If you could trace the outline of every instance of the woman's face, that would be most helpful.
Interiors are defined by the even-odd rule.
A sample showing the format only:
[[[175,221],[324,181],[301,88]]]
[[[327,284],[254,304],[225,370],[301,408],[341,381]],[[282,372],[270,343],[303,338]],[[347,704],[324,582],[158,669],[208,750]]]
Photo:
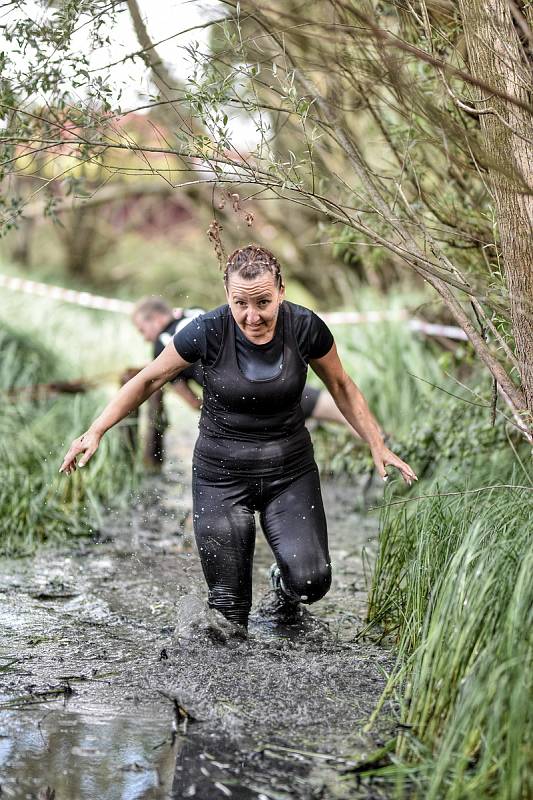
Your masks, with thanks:
[[[226,292],[228,301],[233,317],[247,338],[258,343],[265,343],[270,339],[274,332],[280,305],[284,295],[284,287],[278,287],[272,273],[267,272],[251,280],[244,279],[235,273],[229,276]]]

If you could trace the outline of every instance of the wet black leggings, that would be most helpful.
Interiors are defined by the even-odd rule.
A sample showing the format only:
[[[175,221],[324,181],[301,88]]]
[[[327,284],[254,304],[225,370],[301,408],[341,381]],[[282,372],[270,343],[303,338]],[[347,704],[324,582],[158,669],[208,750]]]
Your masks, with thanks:
[[[329,589],[331,581],[331,569],[328,549],[326,521],[322,502],[318,472],[315,466],[294,478],[216,477],[203,474],[197,466],[193,470],[193,507],[195,536],[205,577],[209,588],[209,604],[229,619],[242,625],[247,626],[252,596],[252,570],[255,541],[255,526],[254,511],[259,511],[262,528],[280,569],[285,592],[291,597],[310,604],[323,597]]]

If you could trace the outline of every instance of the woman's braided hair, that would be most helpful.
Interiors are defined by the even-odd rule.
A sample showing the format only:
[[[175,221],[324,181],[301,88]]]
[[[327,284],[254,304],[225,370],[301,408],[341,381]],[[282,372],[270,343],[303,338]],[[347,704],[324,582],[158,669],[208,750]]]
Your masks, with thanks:
[[[280,264],[274,255],[266,248],[254,244],[235,250],[229,257],[224,272],[224,281],[227,287],[229,275],[237,273],[244,279],[251,280],[269,271],[274,277],[277,287],[280,288],[283,284]]]

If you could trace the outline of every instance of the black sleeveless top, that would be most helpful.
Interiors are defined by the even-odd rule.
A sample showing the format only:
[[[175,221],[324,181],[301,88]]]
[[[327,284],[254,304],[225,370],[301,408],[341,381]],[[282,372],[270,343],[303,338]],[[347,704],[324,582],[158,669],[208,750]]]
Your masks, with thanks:
[[[313,465],[313,451],[300,403],[306,380],[308,359],[324,356],[334,343],[328,328],[313,312],[285,301],[281,306],[274,336],[283,347],[280,366],[272,377],[261,380],[252,380],[243,373],[237,357],[236,325],[228,305],[199,317],[173,338],[176,349],[187,361],[200,353],[204,374],[204,397],[199,426],[200,434],[195,447],[194,462],[196,467],[215,475],[236,473],[256,476],[287,475]],[[202,343],[206,327],[210,338],[210,347]],[[198,342],[196,349],[191,342]]]

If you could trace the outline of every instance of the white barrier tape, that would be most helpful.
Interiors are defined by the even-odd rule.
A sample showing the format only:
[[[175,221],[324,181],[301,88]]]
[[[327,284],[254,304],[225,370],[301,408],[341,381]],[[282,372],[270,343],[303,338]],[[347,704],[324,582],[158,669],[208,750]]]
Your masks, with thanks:
[[[135,305],[133,302],[103,297],[86,292],[80,292],[35,281],[0,274],[0,286],[7,289],[57,300],[85,307],[119,313],[131,314]],[[329,324],[356,324],[373,323],[385,321],[405,321],[411,330],[421,332],[431,336],[439,336],[447,338],[466,341],[468,337],[461,328],[457,327],[430,323],[416,319],[410,319],[406,310],[399,309],[390,311],[346,312],[327,312],[320,314],[321,318]]]
[[[406,310],[398,309],[400,310],[384,311],[354,312],[328,312],[320,313],[319,316],[326,322],[330,324],[359,324],[386,321],[408,320],[408,313]]]
[[[0,275],[0,287],[25,293],[62,301],[84,307],[128,314],[134,309],[134,303],[126,301],[98,296],[87,292],[80,292],[25,279],[10,276]]]
[[[458,340],[467,341],[468,337],[460,327],[429,323],[422,320],[409,318],[407,310],[400,310],[390,311],[350,312],[327,312],[318,314],[327,324],[356,324],[373,323],[387,321],[405,321],[410,329],[431,336],[441,337]]]
[[[320,317],[329,324],[358,324],[388,321],[406,321],[410,330],[421,332],[431,336],[440,336],[460,340],[469,340],[466,334],[460,327],[429,323],[422,320],[409,318],[407,310],[401,310],[360,312],[329,312],[321,313]]]
[[[468,337],[464,331],[459,327],[428,323],[424,321],[416,319],[408,319],[408,326],[411,330],[425,333],[426,335],[458,340],[468,341]]]

